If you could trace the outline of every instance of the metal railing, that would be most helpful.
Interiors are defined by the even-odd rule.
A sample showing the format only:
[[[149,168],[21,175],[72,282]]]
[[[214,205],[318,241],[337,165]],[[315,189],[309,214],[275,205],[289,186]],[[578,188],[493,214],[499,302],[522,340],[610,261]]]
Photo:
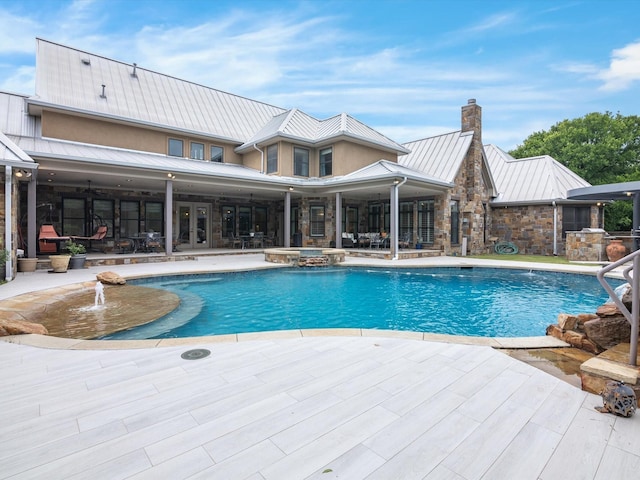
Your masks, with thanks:
[[[604,267],[597,274],[598,281],[609,294],[612,300],[624,316],[631,326],[629,364],[633,366],[637,366],[637,353],[638,349],[640,301],[640,274],[636,276],[633,272],[640,272],[640,250],[636,250],[623,258]],[[625,268],[622,273],[624,277],[629,283],[632,289],[632,306],[631,313],[606,280],[605,275],[618,267],[627,263],[631,261],[631,265]]]

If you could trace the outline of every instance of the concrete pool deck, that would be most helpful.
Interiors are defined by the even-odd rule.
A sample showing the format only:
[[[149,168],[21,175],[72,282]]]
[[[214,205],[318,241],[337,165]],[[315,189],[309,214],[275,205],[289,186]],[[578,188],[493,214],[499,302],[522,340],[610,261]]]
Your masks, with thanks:
[[[108,344],[99,342],[33,336],[5,337],[0,346],[4,385],[0,392],[5,420],[0,427],[0,478],[223,478],[228,479],[383,478],[473,479],[633,478],[640,469],[640,416],[622,418],[596,412],[593,407],[602,405],[601,399],[485,345],[462,345],[459,338],[412,338],[409,334],[323,330],[239,335],[229,341],[212,337],[158,343],[165,348],[142,348],[149,344]],[[0,288],[0,300],[46,288],[93,281],[99,271],[113,271],[127,277],[146,275],[259,268],[265,266],[263,254],[202,257],[195,261],[96,267],[64,274],[26,273]],[[346,265],[394,266],[455,265],[532,267],[524,262],[497,262],[445,257],[396,261],[347,257]],[[207,348],[212,354],[199,360],[184,360],[180,355],[191,348]],[[599,267],[544,265],[554,270],[595,273]]]

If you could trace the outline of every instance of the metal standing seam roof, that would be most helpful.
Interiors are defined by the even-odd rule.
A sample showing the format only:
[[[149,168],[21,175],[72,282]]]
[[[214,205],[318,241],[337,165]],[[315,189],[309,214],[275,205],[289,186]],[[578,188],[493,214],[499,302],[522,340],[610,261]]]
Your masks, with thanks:
[[[508,204],[528,204],[567,200],[567,192],[572,189],[591,186],[588,182],[548,155],[520,159],[516,159],[496,146],[490,144],[484,146],[485,154],[496,184],[498,195],[492,202],[493,205]]]
[[[35,165],[34,160],[30,157],[12,140],[0,131],[0,161],[3,164],[10,164],[14,166],[25,166],[31,167]]]
[[[138,66],[134,71],[133,65],[124,63],[43,40],[37,38],[36,59],[36,95],[33,101],[80,111],[87,111],[112,117],[137,121],[200,133],[204,135],[234,140],[241,144],[275,116],[284,113],[284,109],[151,71]]]
[[[267,142],[281,137],[296,140],[310,144],[321,144],[332,140],[339,136],[343,136],[370,144],[376,145],[386,150],[402,153],[409,152],[406,148],[345,113],[334,116],[324,120],[319,120],[314,118],[298,109],[293,109],[275,117],[236,150],[240,152],[252,148],[254,144]]]
[[[404,166],[424,173],[434,178],[438,178],[447,183],[453,183],[472,142],[473,132],[456,131],[403,144],[411,152],[399,158],[399,163]]]
[[[453,184],[428,175],[424,173],[399,164],[391,161],[382,159],[375,163],[366,166],[356,171],[335,179],[336,182],[342,182],[358,180],[364,180],[376,178],[406,177],[435,186],[445,188],[452,188]]]

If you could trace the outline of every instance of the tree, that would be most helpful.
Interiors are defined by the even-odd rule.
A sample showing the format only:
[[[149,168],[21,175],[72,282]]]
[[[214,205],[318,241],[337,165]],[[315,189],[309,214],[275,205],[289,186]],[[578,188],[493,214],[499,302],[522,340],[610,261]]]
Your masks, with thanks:
[[[522,144],[509,153],[516,158],[522,158],[543,155],[549,155],[582,177],[593,185],[623,182],[640,180],[640,117],[607,113],[589,113],[583,117],[571,120],[564,120],[554,125],[547,131],[536,132],[528,137]],[[605,208],[605,229],[610,230],[628,230],[631,224],[631,216],[632,208],[629,202],[615,202]]]

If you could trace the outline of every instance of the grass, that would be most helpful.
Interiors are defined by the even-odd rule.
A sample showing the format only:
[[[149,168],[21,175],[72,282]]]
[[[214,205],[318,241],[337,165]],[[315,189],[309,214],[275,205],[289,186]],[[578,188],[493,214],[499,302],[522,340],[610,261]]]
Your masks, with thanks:
[[[524,262],[544,263],[553,264],[570,264],[570,263],[565,256],[555,256],[533,255],[516,254],[514,255],[486,254],[469,256],[471,258],[494,260],[503,260],[508,261],[508,260]]]

